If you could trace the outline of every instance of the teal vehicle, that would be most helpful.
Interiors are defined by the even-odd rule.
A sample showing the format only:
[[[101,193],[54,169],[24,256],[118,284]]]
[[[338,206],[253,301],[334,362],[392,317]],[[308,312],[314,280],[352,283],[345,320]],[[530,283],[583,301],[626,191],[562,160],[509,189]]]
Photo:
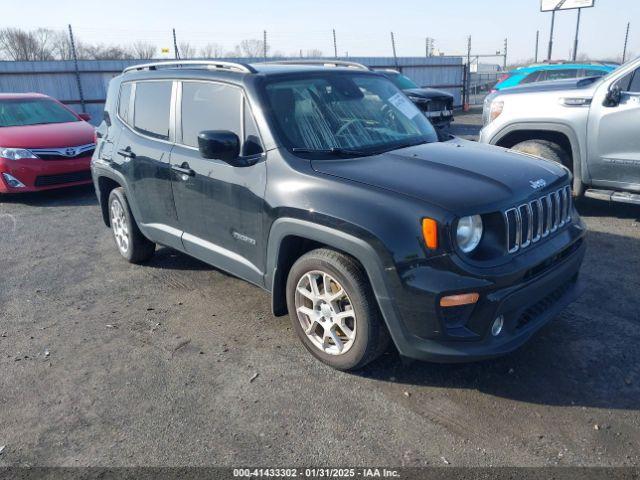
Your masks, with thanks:
[[[615,69],[618,65],[603,63],[559,63],[555,64],[545,63],[515,69],[503,76],[494,87],[496,91],[525,84],[546,81],[587,77],[598,77],[603,76]]]

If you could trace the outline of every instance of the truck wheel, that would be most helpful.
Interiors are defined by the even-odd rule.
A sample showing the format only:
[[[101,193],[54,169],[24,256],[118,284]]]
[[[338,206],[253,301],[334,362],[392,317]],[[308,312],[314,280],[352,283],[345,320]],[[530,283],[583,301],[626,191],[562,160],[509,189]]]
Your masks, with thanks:
[[[155,244],[147,239],[140,231],[134,219],[124,193],[124,189],[120,187],[111,190],[108,201],[108,208],[111,228],[116,245],[120,253],[125,259],[131,263],[142,263],[150,259],[153,255],[155,251]]]
[[[290,316],[295,331],[307,350],[318,359],[332,367],[341,370],[354,370],[362,367],[382,354],[388,345],[389,336],[380,314],[375,297],[363,269],[354,259],[341,253],[327,249],[318,249],[305,254],[295,262],[289,273],[287,283],[287,303]]]
[[[512,150],[530,154],[559,163],[571,169],[571,160],[570,155],[565,152],[560,146],[552,141],[538,139],[536,140],[529,140],[521,142],[511,147]],[[580,179],[574,176],[573,183],[573,196],[578,197],[584,193],[584,187]]]

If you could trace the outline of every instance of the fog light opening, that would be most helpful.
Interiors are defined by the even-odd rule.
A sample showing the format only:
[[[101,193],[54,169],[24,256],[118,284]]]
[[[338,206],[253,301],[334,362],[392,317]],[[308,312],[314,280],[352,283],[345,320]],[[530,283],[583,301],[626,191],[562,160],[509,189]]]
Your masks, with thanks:
[[[502,331],[504,324],[504,317],[500,314],[494,321],[491,328],[491,332],[493,336],[498,336]]]
[[[7,173],[3,173],[3,176],[6,182],[9,186],[9,187],[16,188],[23,188],[26,186],[16,178],[13,176]]]

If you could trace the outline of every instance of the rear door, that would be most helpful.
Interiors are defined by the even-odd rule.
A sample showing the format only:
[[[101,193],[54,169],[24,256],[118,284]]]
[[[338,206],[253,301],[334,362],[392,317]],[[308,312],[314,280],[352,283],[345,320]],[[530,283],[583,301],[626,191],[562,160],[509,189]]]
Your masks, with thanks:
[[[174,133],[171,127],[171,112],[174,95],[174,83],[170,80],[150,80],[133,82],[127,122],[127,127],[121,132],[113,159],[129,182],[130,203],[133,203],[137,220],[143,229],[151,235],[155,241],[176,248],[182,249],[181,232],[174,204],[171,181],[170,158]]]
[[[589,170],[594,183],[603,186],[640,190],[640,120],[640,67],[613,81],[622,89],[621,99],[619,105],[612,107],[602,106],[603,101],[611,83],[606,83],[600,86],[594,97],[589,115],[588,128],[588,142]]]
[[[183,243],[187,252],[224,270],[261,285],[263,280],[265,246],[262,229],[266,180],[266,163],[261,140],[250,109],[242,90],[234,85],[210,81],[184,81],[179,83],[176,110],[176,145],[171,155],[173,189],[178,218],[184,230]],[[227,130],[236,133],[241,140],[241,155],[253,159],[250,166],[237,167],[220,160],[202,158],[197,147],[197,134],[205,130]]]

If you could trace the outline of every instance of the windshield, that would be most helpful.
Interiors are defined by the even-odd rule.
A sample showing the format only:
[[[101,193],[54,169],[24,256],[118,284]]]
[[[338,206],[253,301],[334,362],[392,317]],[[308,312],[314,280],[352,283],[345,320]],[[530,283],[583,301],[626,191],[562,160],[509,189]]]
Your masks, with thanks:
[[[388,79],[374,74],[332,73],[285,80],[274,80],[266,86],[267,97],[278,127],[290,149],[297,151],[319,151],[355,150],[373,153],[421,143],[434,142],[438,139],[435,131],[427,119]]]
[[[390,73],[386,75],[397,87],[403,90],[410,89],[416,89],[421,88],[410,79],[404,75],[397,73]]]
[[[59,123],[79,121],[79,119],[71,112],[56,102],[48,99],[7,99],[5,100],[0,100],[0,127],[24,126],[42,124]]]

